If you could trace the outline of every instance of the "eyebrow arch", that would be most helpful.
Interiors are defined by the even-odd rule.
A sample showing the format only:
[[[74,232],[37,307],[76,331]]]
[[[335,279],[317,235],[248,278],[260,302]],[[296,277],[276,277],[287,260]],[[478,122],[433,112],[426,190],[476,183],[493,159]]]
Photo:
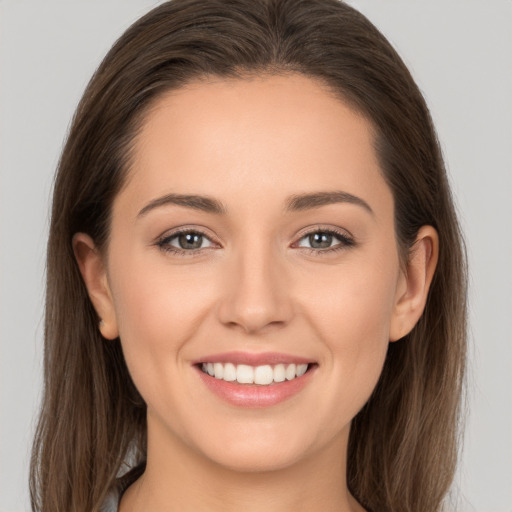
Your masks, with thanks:
[[[138,218],[142,217],[152,210],[159,207],[171,204],[190,208],[216,214],[225,214],[226,210],[225,206],[220,201],[206,196],[178,194],[170,193],[151,201],[139,211],[137,216]]]
[[[286,211],[301,211],[337,203],[348,203],[360,206],[374,216],[374,212],[368,203],[359,197],[343,191],[329,191],[327,192],[319,192],[295,195],[291,196],[287,202]]]
[[[293,195],[287,200],[285,210],[291,212],[302,211],[336,203],[348,203],[357,205],[362,207],[373,215],[375,214],[367,202],[360,198],[349,193],[341,191],[328,191]],[[220,214],[225,214],[227,210],[223,203],[213,198],[207,196],[170,193],[155,199],[151,201],[139,211],[137,218],[145,216],[148,212],[154,209],[171,204],[195,209],[209,213]]]

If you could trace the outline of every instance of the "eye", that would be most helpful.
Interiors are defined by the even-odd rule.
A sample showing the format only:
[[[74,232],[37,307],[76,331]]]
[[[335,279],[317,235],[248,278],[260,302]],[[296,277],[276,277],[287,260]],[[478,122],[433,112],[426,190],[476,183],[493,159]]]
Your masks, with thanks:
[[[295,246],[310,249],[315,252],[327,252],[335,250],[339,250],[354,245],[354,240],[346,234],[331,230],[317,230],[307,234],[301,238]]]
[[[157,242],[157,244],[161,249],[173,252],[188,252],[197,251],[206,248],[212,247],[214,244],[206,235],[198,231],[192,230],[185,230],[164,237]]]

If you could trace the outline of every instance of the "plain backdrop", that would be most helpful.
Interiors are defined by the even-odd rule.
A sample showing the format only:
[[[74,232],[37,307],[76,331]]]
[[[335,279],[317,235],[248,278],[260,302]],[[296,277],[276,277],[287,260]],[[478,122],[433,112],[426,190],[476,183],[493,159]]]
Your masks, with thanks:
[[[425,95],[438,130],[467,241],[471,274],[470,303],[470,356],[467,431],[455,488],[458,512],[512,512],[512,68],[512,0],[428,0],[352,0],[354,4],[382,30],[403,57]],[[75,106],[91,74],[115,39],[137,18],[159,2],[146,0],[0,0],[0,363],[0,512],[29,511],[27,484],[30,447],[41,388],[42,332],[45,248],[52,177]]]

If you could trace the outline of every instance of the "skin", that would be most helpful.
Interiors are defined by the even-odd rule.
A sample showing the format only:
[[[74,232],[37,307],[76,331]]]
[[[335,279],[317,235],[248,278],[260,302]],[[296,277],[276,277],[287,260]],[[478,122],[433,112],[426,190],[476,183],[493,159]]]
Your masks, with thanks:
[[[368,399],[381,373],[388,344],[408,334],[421,315],[437,260],[438,242],[434,228],[422,227],[405,270],[401,268],[394,229],[393,197],[381,174],[373,146],[371,124],[313,80],[297,74],[251,79],[200,81],[158,99],[135,142],[135,156],[126,185],[114,200],[111,235],[107,251],[101,254],[87,234],[75,234],[74,250],[92,301],[102,321],[99,328],[107,339],[120,337],[128,368],[148,407],[148,461],[146,473],[128,489],[121,502],[120,512],[193,510],[258,511],[363,511],[346,487],[346,452],[351,421]],[[253,353],[282,352],[317,362],[308,384],[296,395],[280,404],[260,409],[238,407],[221,400],[203,385],[191,363],[211,354],[236,350]],[[298,211],[284,211],[290,195],[340,190],[363,200],[370,208],[344,201]],[[168,193],[205,195],[223,203],[226,213],[213,213],[174,204],[161,205],[139,214],[152,201]],[[180,247],[172,230],[185,227],[204,232],[202,248],[175,253],[164,250],[171,244]],[[343,236],[331,239],[330,250],[310,246],[308,234],[332,229]],[[157,243],[167,237],[165,247]]]

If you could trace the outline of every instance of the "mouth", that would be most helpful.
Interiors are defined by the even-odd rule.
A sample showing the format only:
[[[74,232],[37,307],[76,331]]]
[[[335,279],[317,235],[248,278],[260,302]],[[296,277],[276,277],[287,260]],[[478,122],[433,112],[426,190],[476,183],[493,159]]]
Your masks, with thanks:
[[[229,354],[222,354],[207,357],[193,364],[196,369],[200,379],[212,393],[225,402],[238,407],[258,408],[274,406],[299,394],[311,382],[318,367],[317,363],[303,358],[271,353],[261,354],[251,354],[234,352]]]
[[[260,386],[268,386],[294,380],[303,376],[306,372],[312,368],[313,363],[303,363],[299,364],[291,363],[281,363],[273,365],[268,364],[264,365],[253,366],[245,364],[240,364],[236,365],[230,362],[205,362],[198,364],[201,371],[213,378],[227,382],[235,382],[239,384],[252,384]]]

